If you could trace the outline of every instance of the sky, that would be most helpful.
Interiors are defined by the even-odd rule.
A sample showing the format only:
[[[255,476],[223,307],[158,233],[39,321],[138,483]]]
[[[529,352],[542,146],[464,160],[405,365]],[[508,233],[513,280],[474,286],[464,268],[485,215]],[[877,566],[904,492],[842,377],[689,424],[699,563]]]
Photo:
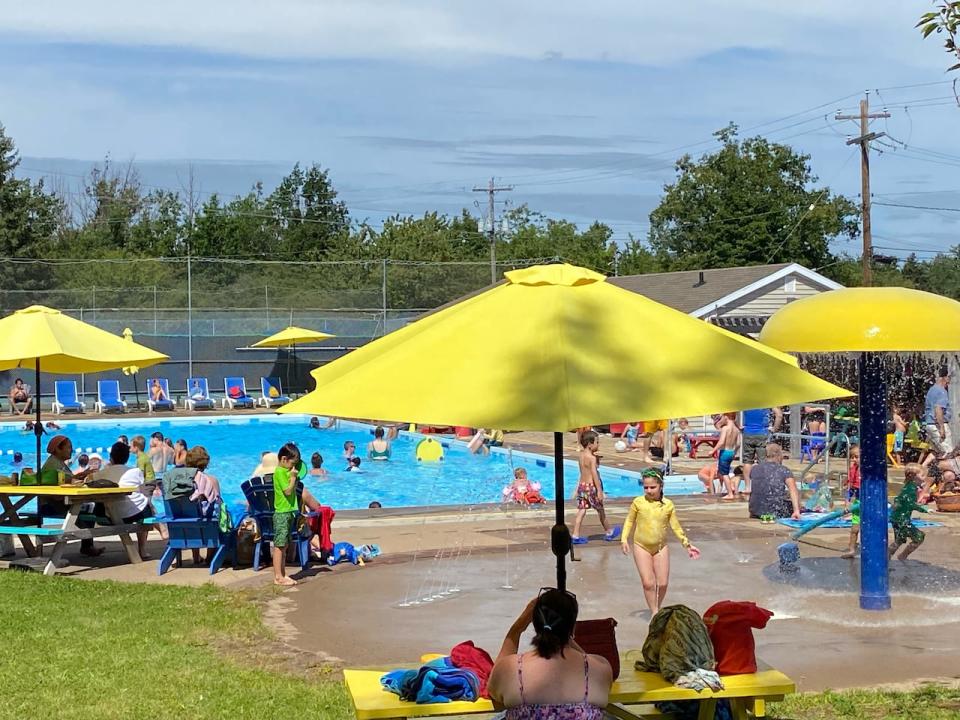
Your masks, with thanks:
[[[260,180],[268,190],[298,162],[326,167],[355,220],[377,224],[392,214],[485,212],[485,195],[472,191],[492,178],[513,190],[498,194],[497,212],[524,204],[551,217],[609,223],[617,240],[646,236],[649,214],[674,176],[673,163],[685,151],[697,156],[717,147],[711,133],[733,121],[745,136],[761,134],[806,152],[820,181],[858,201],[860,189],[859,153],[845,141],[858,133],[855,124],[833,119],[837,111],[853,114],[867,91],[873,110],[887,110],[892,117],[874,121],[870,130],[887,133],[871,156],[875,252],[904,257],[914,250],[923,258],[960,243],[960,134],[960,113],[946,69],[952,62],[936,39],[923,41],[913,25],[927,5],[896,0],[806,0],[802,3],[700,0],[696,3],[544,0],[467,2],[455,0],[279,0],[271,4],[246,0],[136,4],[111,0],[89,3],[50,0],[7,5],[0,34],[0,119],[24,158],[19,171],[73,197],[92,164],[108,157],[121,168],[132,162],[145,186],[183,190],[191,169],[199,192],[234,196]],[[858,254],[858,241],[833,248]]]

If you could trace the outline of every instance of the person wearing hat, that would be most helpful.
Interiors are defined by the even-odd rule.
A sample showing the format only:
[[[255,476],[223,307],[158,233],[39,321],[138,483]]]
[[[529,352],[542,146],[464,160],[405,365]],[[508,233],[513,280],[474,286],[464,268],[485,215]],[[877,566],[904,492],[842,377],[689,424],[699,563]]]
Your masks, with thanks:
[[[42,466],[38,478],[39,485],[48,485],[53,486],[82,481],[93,471],[88,465],[87,469],[74,473],[69,466],[69,462],[73,454],[72,442],[64,435],[57,434],[50,439],[46,449],[49,455]],[[66,506],[55,499],[38,498],[38,512],[41,516],[52,517],[65,517]],[[80,553],[85,556],[96,557],[103,553],[103,549],[95,547],[92,538],[81,539]],[[83,527],[80,522],[78,526]]]

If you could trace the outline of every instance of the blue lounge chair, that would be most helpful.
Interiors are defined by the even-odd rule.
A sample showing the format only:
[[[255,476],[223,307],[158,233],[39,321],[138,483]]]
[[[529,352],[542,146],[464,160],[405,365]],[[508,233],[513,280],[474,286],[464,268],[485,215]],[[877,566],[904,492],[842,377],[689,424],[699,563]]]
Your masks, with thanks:
[[[279,377],[261,377],[261,393],[260,404],[267,408],[285,405],[291,401],[290,397],[283,394],[282,387]]]
[[[125,413],[127,408],[127,403],[121,398],[118,380],[99,380],[97,383],[97,392],[98,398],[95,404],[95,410],[98,413],[113,412]]]
[[[156,410],[166,410],[173,411],[175,408],[175,404],[170,398],[168,383],[167,378],[156,378],[162,390],[162,400],[152,400],[152,385],[155,378],[149,378],[146,380],[148,412],[153,412]]]
[[[166,548],[158,564],[158,575],[162,575],[169,570],[174,560],[181,564],[181,554],[183,550],[198,550],[206,548],[215,548],[215,552],[210,561],[209,574],[213,575],[221,567],[228,552],[232,549],[236,531],[221,533],[218,520],[219,516],[219,504],[211,503],[206,516],[202,513],[200,504],[185,498],[164,501],[165,511],[164,517],[157,518],[166,524],[169,537]]]
[[[246,390],[244,377],[227,377],[224,381],[225,396],[223,400],[223,408],[234,409],[238,407],[245,408],[253,408],[255,405],[255,399],[249,395]]]
[[[187,379],[186,384],[187,394],[184,400],[184,406],[191,411],[201,409],[214,409],[215,403],[210,397],[207,377],[195,377]]]
[[[273,540],[274,491],[272,474],[259,478],[253,478],[241,484],[241,489],[249,505],[249,516],[252,516],[257,525],[260,535],[260,542],[256,543],[254,551],[253,568],[256,571],[260,569],[260,560],[262,551],[265,547],[269,558],[270,546]],[[309,547],[309,536],[301,534],[297,522],[291,528],[290,543],[296,544],[298,557],[302,569],[307,570],[310,556]],[[302,503],[303,484],[298,481],[296,491],[298,507]]]
[[[59,414],[67,412],[76,412],[81,413],[85,412],[85,403],[78,400],[77,395],[76,381],[58,380],[54,384],[55,398],[52,404],[52,410],[55,414]]]

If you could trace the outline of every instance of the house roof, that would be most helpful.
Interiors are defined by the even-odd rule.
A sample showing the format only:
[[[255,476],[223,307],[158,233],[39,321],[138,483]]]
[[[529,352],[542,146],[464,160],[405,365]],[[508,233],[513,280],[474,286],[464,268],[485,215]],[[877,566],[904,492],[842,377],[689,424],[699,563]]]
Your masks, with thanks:
[[[780,278],[796,273],[827,289],[835,289],[841,287],[827,278],[796,263],[784,263],[769,265],[762,265],[624,276],[608,278],[608,282],[684,312],[699,316]]]

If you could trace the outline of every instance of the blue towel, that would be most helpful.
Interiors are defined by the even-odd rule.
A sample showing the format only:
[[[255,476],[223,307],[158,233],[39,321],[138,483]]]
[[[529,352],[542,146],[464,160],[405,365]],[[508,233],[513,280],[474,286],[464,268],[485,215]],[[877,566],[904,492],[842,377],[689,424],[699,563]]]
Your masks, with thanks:
[[[794,520],[791,518],[781,518],[777,520],[777,523],[796,529],[799,529],[823,517],[826,513],[803,513],[800,520]],[[827,529],[850,528],[852,523],[849,517],[845,518],[842,516],[821,525],[817,529]],[[914,526],[919,527],[938,527],[943,525],[940,522],[925,520],[914,517],[911,521]]]
[[[414,701],[420,704],[459,701],[475,701],[479,695],[479,680],[474,672],[454,667],[449,657],[443,657],[425,664],[418,670],[395,670],[387,673],[380,678],[383,689],[398,694],[401,700]]]

